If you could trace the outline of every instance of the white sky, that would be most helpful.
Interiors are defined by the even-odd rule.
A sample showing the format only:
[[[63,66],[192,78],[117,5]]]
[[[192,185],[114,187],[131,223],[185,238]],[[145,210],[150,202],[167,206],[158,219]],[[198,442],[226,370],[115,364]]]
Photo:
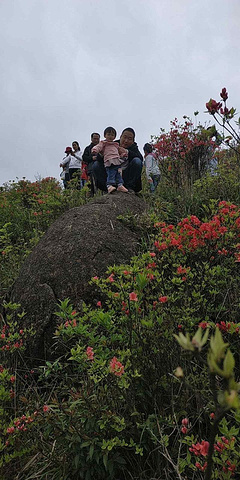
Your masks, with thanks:
[[[170,120],[185,115],[193,116],[194,111],[199,110],[202,123],[211,119],[204,113],[205,104],[211,96],[217,100],[222,87],[226,87],[229,93],[229,106],[240,108],[239,88],[240,82],[240,0],[0,0],[0,85],[2,94],[0,118],[0,140],[2,148],[0,176],[0,183],[24,176],[33,181],[36,176],[54,176],[59,179],[59,164],[65,149],[74,140],[79,141],[82,149],[89,144],[91,132],[96,131],[102,135],[105,126],[113,125],[120,135],[122,128],[130,126],[136,130],[136,140],[141,151],[144,143],[150,140],[150,136],[158,134],[161,127],[168,129]]]

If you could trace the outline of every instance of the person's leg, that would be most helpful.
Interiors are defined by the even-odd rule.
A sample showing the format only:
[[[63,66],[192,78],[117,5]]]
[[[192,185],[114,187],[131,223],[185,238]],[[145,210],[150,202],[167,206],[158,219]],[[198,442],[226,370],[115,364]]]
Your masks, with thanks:
[[[117,190],[124,193],[128,193],[128,191],[123,184],[122,171],[122,170],[118,168],[116,174],[116,178]]]
[[[65,189],[68,188],[68,182],[70,181],[70,177],[69,172],[66,172],[65,174],[64,187]]]
[[[129,190],[134,190],[135,192],[139,192],[142,188],[141,180],[142,164],[142,160],[136,157],[132,159],[128,166],[124,171],[123,169],[123,178],[125,187]]]
[[[107,191],[106,181],[107,179],[107,174],[103,163],[97,160],[93,163],[92,172],[93,180],[95,184],[96,188],[98,188],[103,191]]]
[[[160,179],[160,175],[153,175],[153,178],[154,192],[157,187],[159,183]]]
[[[116,176],[116,182],[117,186],[122,185],[123,185],[124,181],[123,183],[122,172],[122,170],[118,168],[117,167]]]
[[[150,192],[153,193],[155,191],[155,187],[154,180],[152,177],[152,180],[149,184],[150,188]]]
[[[109,166],[111,167],[106,167],[107,177],[107,185],[108,193],[111,193],[116,190],[116,176],[118,171],[117,166],[113,165]]]

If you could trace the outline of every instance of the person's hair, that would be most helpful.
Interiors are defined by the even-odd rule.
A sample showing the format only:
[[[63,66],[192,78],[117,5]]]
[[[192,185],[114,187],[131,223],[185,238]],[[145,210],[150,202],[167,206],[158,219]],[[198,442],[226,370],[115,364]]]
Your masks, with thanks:
[[[77,144],[78,148],[78,150],[80,150],[80,146],[78,142],[77,141],[73,141],[72,144],[72,146],[75,142]]]
[[[144,152],[148,153],[148,154],[152,152],[153,150],[153,148],[151,144],[147,143],[146,143],[143,148]]]
[[[92,139],[94,135],[98,135],[100,138],[100,134],[96,132],[93,132],[91,135],[91,139]]]
[[[110,126],[110,127],[105,128],[104,133],[104,138],[106,134],[109,133],[113,133],[115,136],[116,138],[117,133],[115,129],[114,128]]]
[[[135,140],[135,132],[133,128],[129,127],[125,128],[122,132],[122,134],[126,131],[128,131],[132,133],[133,135],[133,140]]]

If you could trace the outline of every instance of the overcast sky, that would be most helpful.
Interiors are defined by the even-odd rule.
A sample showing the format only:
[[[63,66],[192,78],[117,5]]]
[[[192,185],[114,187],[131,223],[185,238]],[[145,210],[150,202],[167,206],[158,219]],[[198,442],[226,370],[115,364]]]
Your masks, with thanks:
[[[229,91],[229,105],[240,109],[239,87],[240,83],[240,27],[240,0],[0,0],[0,84],[2,93],[0,115],[0,140],[2,149],[1,158],[0,183],[24,176],[33,181],[36,176],[53,176],[59,178],[59,164],[64,154],[65,147],[75,140],[79,141],[82,149],[90,143],[90,135],[94,130],[102,135],[105,127],[110,125],[116,128],[119,135],[126,126],[132,126],[136,132],[136,140],[140,148],[163,128],[168,129],[170,120],[176,117],[181,119],[184,114],[193,117],[193,111],[200,110],[199,120],[203,122],[210,119],[204,113],[206,101],[211,97],[217,99],[222,86]]]

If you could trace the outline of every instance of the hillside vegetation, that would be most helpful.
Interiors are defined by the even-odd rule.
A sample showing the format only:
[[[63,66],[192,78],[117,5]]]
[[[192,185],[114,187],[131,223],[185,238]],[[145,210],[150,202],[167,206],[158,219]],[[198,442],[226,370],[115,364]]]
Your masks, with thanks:
[[[156,192],[150,195],[145,177],[143,195],[149,204],[149,212],[138,216],[124,215],[121,220],[140,232],[142,240],[141,251],[128,265],[110,266],[104,277],[91,279],[92,286],[104,301],[98,301],[94,309],[85,304],[80,312],[64,298],[56,306],[57,324],[51,358],[38,368],[30,368],[24,353],[28,338],[35,333],[24,328],[25,317],[20,305],[8,303],[6,293],[16,278],[21,264],[51,223],[66,210],[88,201],[87,188],[80,192],[72,189],[63,192],[55,179],[45,179],[33,183],[23,180],[6,185],[0,190],[0,254],[2,313],[1,317],[0,414],[1,429],[0,438],[0,478],[54,480],[133,480],[193,479],[200,480],[240,478],[239,436],[240,412],[239,390],[240,344],[239,264],[240,260],[240,173],[237,142],[232,149],[217,146],[205,129],[193,127],[188,118],[182,127],[176,121],[169,133],[162,132],[155,141],[160,160],[162,178]],[[219,160],[217,170],[213,172],[208,168],[213,156]]]

